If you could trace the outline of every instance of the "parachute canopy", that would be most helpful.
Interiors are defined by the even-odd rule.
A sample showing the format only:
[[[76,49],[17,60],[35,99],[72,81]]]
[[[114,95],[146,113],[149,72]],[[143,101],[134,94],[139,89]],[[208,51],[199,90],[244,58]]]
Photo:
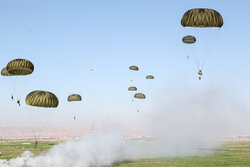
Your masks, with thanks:
[[[152,75],[148,75],[147,74],[146,79],[154,79],[154,76]]]
[[[6,68],[6,67],[1,70],[1,75],[4,76],[14,76],[8,72]]]
[[[128,91],[137,91],[137,88],[133,86],[132,86],[128,88]]]
[[[9,73],[13,75],[27,75],[31,74],[34,70],[34,66],[29,60],[21,59],[15,59],[13,60],[8,63],[6,68]]]
[[[56,108],[58,106],[59,102],[58,98],[53,93],[46,91],[36,90],[31,92],[27,95],[25,100],[27,105],[41,107],[52,108]]]
[[[138,71],[140,69],[136,66],[130,66],[129,69],[131,70]]]
[[[141,99],[145,99],[147,97],[142,93],[137,93],[133,96],[136,98]]]
[[[194,36],[188,35],[189,36],[184,36],[182,39],[183,43],[190,44],[192,44],[196,42],[196,38]]]
[[[82,97],[78,94],[71,94],[73,95],[69,95],[67,100],[70,102],[75,101],[81,101],[82,99]]]
[[[181,25],[184,27],[217,27],[219,28],[223,26],[223,19],[220,13],[212,9],[202,8],[194,8],[196,9],[191,9],[186,12],[183,16],[181,21]]]

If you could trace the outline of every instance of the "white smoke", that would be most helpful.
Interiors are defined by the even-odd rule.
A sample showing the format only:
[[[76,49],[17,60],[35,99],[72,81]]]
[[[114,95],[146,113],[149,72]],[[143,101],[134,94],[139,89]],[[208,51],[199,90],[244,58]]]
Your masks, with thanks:
[[[238,100],[242,97],[231,89],[227,89],[219,86],[210,86],[204,89],[189,87],[186,89],[168,89],[160,93],[154,108],[148,117],[149,117],[144,126],[151,129],[151,138],[146,138],[134,141],[126,141],[122,139],[120,133],[111,133],[111,132],[91,134],[84,136],[81,140],[75,141],[70,141],[54,146],[48,153],[34,157],[29,151],[24,152],[22,156],[12,159],[8,161],[4,160],[0,160],[0,167],[90,167],[109,166],[115,163],[145,158],[168,157],[198,155],[206,155],[212,152],[220,143],[224,137],[240,134],[246,134],[248,131],[250,115],[248,114],[249,108],[243,100]]]
[[[217,140],[226,137],[236,135],[247,134],[250,129],[250,124],[248,120],[250,120],[249,106],[242,95],[238,91],[233,89],[232,87],[228,88],[224,86],[217,85],[206,86],[205,88],[188,86],[178,86],[178,88],[173,89],[173,87],[164,91],[166,94],[162,93],[161,98],[155,108],[150,117],[153,124],[151,124],[152,132],[158,136],[177,137],[189,138],[210,139]]]
[[[126,143],[117,136],[108,134],[105,135],[93,135],[85,136],[84,139],[77,141],[69,141],[65,143],[60,144],[51,149],[49,152],[44,155],[34,157],[31,152],[28,151],[24,152],[22,156],[8,161],[0,160],[0,167],[85,167],[106,166],[110,165],[116,162],[128,158],[129,153],[127,151],[126,147]]]
[[[127,142],[122,139],[119,135],[109,134],[103,134],[101,135],[89,135],[84,137],[84,139],[77,141],[69,141],[58,145],[53,148],[47,153],[43,155],[35,156],[30,152],[26,151],[19,157],[9,160],[0,160],[0,166],[3,167],[70,167],[93,167],[110,166],[116,163],[125,162],[142,158],[166,157],[175,156],[179,156],[194,155],[199,152],[194,152],[193,148],[188,145],[185,147],[179,148],[176,141],[172,141],[170,140],[164,143],[160,143],[159,141],[151,141]]]

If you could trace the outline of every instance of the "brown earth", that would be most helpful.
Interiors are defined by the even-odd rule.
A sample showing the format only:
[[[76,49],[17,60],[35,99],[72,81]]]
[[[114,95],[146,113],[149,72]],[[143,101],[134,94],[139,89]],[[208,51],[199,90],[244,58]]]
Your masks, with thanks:
[[[79,127],[38,127],[34,128],[30,127],[0,127],[0,141],[12,140],[16,141],[23,140],[34,140],[34,138],[39,138],[39,140],[50,140],[48,141],[57,140],[66,140],[77,139],[81,137],[85,134],[94,131],[89,128]]]

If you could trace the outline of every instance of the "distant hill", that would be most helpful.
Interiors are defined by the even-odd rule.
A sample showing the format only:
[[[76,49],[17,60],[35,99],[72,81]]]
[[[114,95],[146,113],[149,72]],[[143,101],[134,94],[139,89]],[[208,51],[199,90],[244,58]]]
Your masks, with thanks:
[[[0,127],[0,141],[13,140],[32,140],[36,137],[37,138],[39,138],[39,140],[65,140],[76,139],[82,136],[86,133],[91,132],[91,128],[77,127],[38,127],[34,128],[30,127]]]

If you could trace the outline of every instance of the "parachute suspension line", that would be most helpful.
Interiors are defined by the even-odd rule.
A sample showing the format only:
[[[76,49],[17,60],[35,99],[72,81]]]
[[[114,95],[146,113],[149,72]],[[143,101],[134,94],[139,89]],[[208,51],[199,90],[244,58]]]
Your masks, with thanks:
[[[35,138],[35,133],[34,129],[35,121],[35,117],[34,113],[31,109],[27,109],[30,115],[26,118],[28,118],[30,123],[29,126],[31,127],[32,137]]]
[[[47,117],[47,114],[46,117],[44,119],[46,120],[42,121],[40,122],[42,122],[42,126],[40,126],[46,130],[47,128],[48,130],[52,119],[54,119],[55,115],[55,111],[49,111],[48,112],[51,112],[50,113]],[[38,137],[38,141],[41,140],[41,135],[38,134],[39,138]],[[45,111],[46,112],[47,112],[47,111]],[[45,114],[47,113],[44,113]]]
[[[14,75],[11,79],[11,82],[13,86],[13,91],[12,89],[13,92],[11,93],[15,96],[13,97],[17,99],[15,100],[18,100],[16,90],[18,86],[16,81],[15,83],[15,81],[14,77],[15,77]]]
[[[220,29],[221,28],[215,28],[214,30],[210,30],[213,32],[209,33],[209,39],[211,39],[207,45],[206,55],[204,57],[203,63],[201,68],[203,69],[207,62],[207,61],[210,57],[213,50],[215,41],[217,40]],[[206,50],[204,49],[205,47],[206,44],[205,40],[205,36],[204,39],[201,41],[203,42],[202,46],[204,46],[204,48],[202,49]],[[202,32],[201,34],[203,34]]]
[[[187,57],[188,61],[190,58],[190,56],[191,58],[193,54],[192,53],[190,46],[187,47],[188,52]]]
[[[136,109],[136,101],[134,97],[135,91],[128,91],[129,97],[129,102],[130,102],[133,109],[133,110]]]
[[[40,131],[38,129],[39,125],[38,122],[38,118],[40,118],[40,114],[39,111],[35,111],[35,130],[34,128],[35,134],[35,138],[34,136],[35,141],[39,140],[40,138],[38,131]]]
[[[73,121],[75,122],[77,119],[77,114],[78,112],[76,104],[72,104],[71,110],[72,109],[71,113],[73,113]]]
[[[144,105],[140,104],[143,102],[139,99],[135,99],[135,112],[139,112],[142,111],[142,106]]]
[[[51,122],[52,119],[54,119],[55,113],[55,111],[51,111],[53,112],[48,116],[50,117],[46,120],[45,124],[47,128]]]
[[[205,30],[198,28],[196,28],[197,33],[198,31],[199,39],[198,37],[199,41],[197,43],[198,47],[197,45],[197,54],[196,56],[198,60],[199,58],[198,65],[198,69],[201,70],[203,69],[205,62],[206,56],[204,52],[203,52],[206,44],[205,43],[205,39],[207,38],[205,38],[203,33],[201,33]]]
[[[129,100],[132,104],[134,102],[133,95],[134,91],[128,91]],[[129,87],[128,89],[130,89]],[[136,88],[136,90],[137,90],[137,89]]]
[[[41,141],[41,135],[40,130],[46,130],[49,126],[50,122],[54,117],[54,112],[52,111],[49,115],[49,116],[44,117],[45,112],[38,111],[40,110],[36,108],[34,110],[33,108],[32,115],[32,130],[34,141],[34,142],[39,141]],[[38,129],[41,128],[43,129]]]
[[[34,107],[51,108],[56,108],[58,106],[59,102],[58,98],[53,93],[46,91],[36,90],[31,92],[27,95],[25,100],[26,104]],[[41,116],[39,116],[39,110],[38,111],[37,110],[38,114],[40,120]],[[39,123],[38,122],[36,119],[35,124]],[[38,134],[39,138],[41,137]],[[36,142],[37,144],[37,139]]]
[[[82,101],[82,99],[81,95],[77,94],[72,94],[70,95],[69,95],[67,99],[69,101],[67,102],[73,103],[71,109],[72,110],[71,113],[73,114],[73,118],[74,122],[76,119],[76,115],[78,112],[78,108],[77,110],[78,106],[77,108],[77,103],[75,105],[75,102],[80,102]]]
[[[197,54],[196,53],[192,54],[194,55],[195,63],[198,69],[199,71],[200,69],[200,62],[197,57]]]
[[[15,97],[14,96],[14,92],[12,88],[11,89],[12,86],[11,85],[12,83],[5,82],[5,85],[8,85],[6,86],[8,90],[8,93],[10,94],[10,98],[13,100],[13,102]],[[11,80],[8,81],[11,82]],[[7,77],[6,79],[8,79]],[[10,79],[11,79],[11,78],[10,77]],[[12,99],[12,98],[13,98],[14,99]]]
[[[134,100],[134,111],[139,111],[139,108],[137,99],[134,98],[133,102]]]
[[[208,51],[207,55],[204,60],[204,62],[201,68],[202,70],[206,64],[208,59],[211,55],[214,45],[215,41],[217,40],[218,36],[219,33],[218,33],[220,30],[220,28],[218,28],[217,32],[213,34],[211,41],[211,42],[208,47]]]
[[[198,28],[199,37],[201,37],[202,38],[198,39],[198,45],[199,47],[195,48],[197,49],[197,56],[199,56],[200,57],[202,62],[198,62],[196,59],[196,63],[198,63],[199,73],[198,71],[199,79],[200,81],[202,74],[202,70],[204,67],[206,63],[208,56],[210,55],[212,44],[210,45],[211,47],[206,47],[208,46],[204,44],[204,42],[208,43],[210,42],[214,43],[215,37],[213,41],[209,41],[210,38],[203,38],[200,36],[207,35],[211,36],[212,35],[208,32],[213,32],[215,27],[220,29],[223,25],[223,19],[220,13],[215,10],[206,8],[195,8],[189,10],[185,12],[181,20],[181,25],[184,27],[189,27],[193,28],[197,30]],[[201,33],[200,34],[201,31],[206,31]],[[205,48],[207,49],[209,50],[205,50]],[[193,38],[188,38],[191,39]]]
[[[36,141],[40,140],[41,136],[39,134],[39,128],[38,130],[39,126],[38,119],[40,118],[40,114],[39,109],[38,111],[34,111],[38,113],[34,115],[36,115],[36,119],[34,120],[36,120],[35,125],[36,134],[35,135],[35,141]]]
[[[15,96],[17,96],[17,102],[20,106],[20,96],[19,91],[23,91],[25,89],[21,88],[16,90],[17,85],[20,84],[19,80],[23,80],[23,78],[21,77],[20,79],[20,76],[24,76],[31,74],[34,70],[34,65],[29,60],[23,59],[13,59],[15,60],[11,60],[7,65],[1,72],[2,75],[8,76],[12,77],[13,75],[13,80]],[[19,88],[19,86],[17,87]]]
[[[206,36],[204,32],[203,33],[201,32],[206,30],[198,29],[197,28],[197,33],[200,38],[198,38],[197,44],[200,45],[197,49],[196,47],[197,52],[196,50],[197,53],[194,52],[193,54],[195,59],[195,62],[199,70],[203,70],[207,62],[207,61],[211,55],[212,50],[213,46],[213,44],[216,40],[219,37],[215,34],[219,34],[216,32],[212,33],[212,36],[211,33],[207,33],[210,35],[209,38],[211,39],[209,42],[209,39],[207,44],[206,41],[207,38],[204,36]],[[219,27],[216,31],[220,31]],[[199,50],[203,50],[203,52],[201,51]]]
[[[38,132],[38,125],[39,111],[35,109],[31,109],[32,111],[31,110],[32,114],[31,112],[32,118],[32,122],[31,120],[32,124],[32,127],[31,128],[33,135],[34,142],[38,140],[39,139]]]
[[[17,97],[18,99],[22,99],[23,95],[25,91],[26,89],[27,91],[27,88],[30,84],[30,78],[31,80],[30,76],[28,76],[25,78],[25,82],[23,87],[22,85],[21,91],[20,91],[18,96]]]

